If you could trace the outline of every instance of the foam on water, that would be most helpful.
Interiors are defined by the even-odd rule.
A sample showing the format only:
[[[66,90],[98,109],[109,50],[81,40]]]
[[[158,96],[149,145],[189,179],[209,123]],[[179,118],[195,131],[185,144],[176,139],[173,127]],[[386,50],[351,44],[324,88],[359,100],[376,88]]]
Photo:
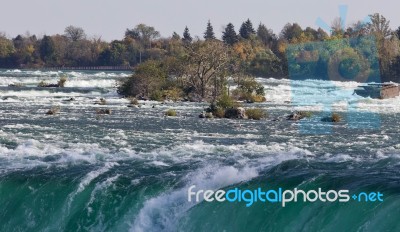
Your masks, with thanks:
[[[53,172],[60,173],[63,178],[74,183],[70,191],[63,195],[60,189],[63,205],[50,230],[73,230],[74,225],[91,230],[113,230],[109,222],[101,208],[121,200],[121,195],[139,191],[132,195],[136,201],[130,205],[132,211],[125,211],[119,222],[128,223],[131,231],[175,231],[180,220],[197,204],[187,201],[186,189],[192,185],[206,189],[218,189],[259,179],[271,170],[283,171],[286,167],[291,170],[303,165],[314,165],[318,167],[339,167],[344,172],[361,166],[361,171],[371,167],[384,167],[385,171],[400,164],[400,142],[397,138],[398,124],[390,124],[400,111],[400,98],[380,100],[359,97],[351,93],[358,83],[352,82],[331,82],[316,80],[295,81],[274,79],[256,79],[264,84],[268,102],[254,105],[263,108],[272,116],[262,121],[217,119],[211,120],[201,120],[196,117],[207,104],[197,103],[175,103],[141,102],[142,108],[128,108],[128,100],[120,97],[116,92],[115,83],[122,78],[127,77],[131,73],[103,72],[83,72],[7,70],[0,70],[0,175],[7,176],[39,177],[27,185],[32,194],[39,194],[41,186],[35,185]],[[331,103],[335,111],[346,112],[350,104],[358,106],[362,110],[381,113],[383,129],[372,131],[365,130],[351,131],[346,130],[346,122],[337,124],[334,129],[339,131],[340,136],[334,133],[320,136],[301,134],[298,129],[299,123],[271,119],[287,114],[294,110],[307,110],[324,113],[326,105]],[[43,80],[49,83],[55,83],[65,74],[69,77],[65,89],[36,89],[36,85]],[[45,116],[46,111],[53,106],[62,106],[58,116]],[[178,117],[170,118],[164,116],[164,111],[171,108],[178,110]],[[11,83],[22,83],[33,87],[25,89],[7,88]],[[95,115],[98,108],[112,109],[112,115]],[[75,218],[78,211],[84,219],[71,222],[72,228],[63,227]],[[320,122],[320,118],[306,119],[306,123],[329,125]],[[107,106],[95,105],[100,98],[106,98]],[[40,224],[40,216],[29,220],[31,225]],[[322,174],[299,183],[316,182]],[[118,215],[125,202],[112,212]],[[33,203],[41,203],[40,199],[35,196]],[[331,169],[323,169],[320,173],[330,173]],[[25,185],[17,189],[22,193]],[[59,180],[51,179],[49,185]],[[165,182],[154,182],[154,178]],[[74,101],[66,101],[73,96]],[[34,214],[26,210],[28,216]]]
[[[143,231],[169,231],[174,230],[179,222],[179,219],[192,207],[196,205],[195,201],[189,202],[187,199],[187,188],[194,184],[198,189],[217,189],[237,183],[249,180],[259,175],[256,168],[247,167],[237,168],[230,166],[209,165],[205,167],[187,175],[187,180],[188,184],[182,188],[171,192],[168,192],[154,198],[147,200],[131,226],[130,231],[140,232]]]

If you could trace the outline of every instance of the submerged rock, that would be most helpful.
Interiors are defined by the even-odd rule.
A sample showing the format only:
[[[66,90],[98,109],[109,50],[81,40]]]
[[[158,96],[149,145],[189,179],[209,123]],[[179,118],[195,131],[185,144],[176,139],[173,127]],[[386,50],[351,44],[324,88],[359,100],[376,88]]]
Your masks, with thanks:
[[[336,113],[334,113],[330,116],[328,116],[321,119],[322,122],[332,122],[336,123],[341,121],[342,120],[342,116]]]
[[[302,119],[311,117],[312,115],[312,113],[311,112],[301,111],[299,112],[295,112],[291,114],[286,117],[287,120],[297,121]]]
[[[96,112],[98,114],[106,114],[110,115],[112,112],[110,109],[97,109]]]
[[[236,107],[238,108],[234,108],[226,109],[225,112],[225,118],[238,119],[246,119],[248,118],[246,114],[246,110],[245,109],[241,107]]]
[[[52,108],[46,112],[46,115],[55,115],[59,113],[60,111],[60,107],[54,107]]]
[[[206,113],[204,110],[199,116],[199,118],[206,118]]]

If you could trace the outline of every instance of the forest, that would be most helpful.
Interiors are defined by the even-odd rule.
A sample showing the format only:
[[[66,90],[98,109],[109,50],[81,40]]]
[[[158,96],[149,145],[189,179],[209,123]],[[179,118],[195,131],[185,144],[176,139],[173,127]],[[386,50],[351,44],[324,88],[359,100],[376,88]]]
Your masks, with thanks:
[[[399,43],[400,27],[396,30],[391,30],[390,21],[380,14],[376,13],[370,15],[370,22],[364,23],[360,21],[347,26],[343,25],[342,21],[339,17],[332,22],[330,31],[325,31],[320,28],[314,29],[310,27],[302,28],[298,23],[288,23],[277,35],[263,23],[254,26],[250,19],[243,22],[237,31],[232,23],[228,23],[223,30],[221,38],[216,38],[213,27],[210,21],[205,25],[205,31],[203,37],[192,37],[187,26],[181,35],[174,31],[170,37],[162,37],[154,27],[142,24],[126,30],[123,39],[107,42],[98,37],[89,37],[81,27],[69,26],[65,29],[63,34],[45,35],[41,38],[27,33],[9,39],[5,33],[0,33],[0,68],[31,68],[93,66],[129,66],[133,68],[147,61],[159,62],[169,60],[170,65],[191,53],[195,55],[196,49],[205,48],[201,44],[206,42],[208,47],[220,46],[219,52],[228,56],[230,67],[225,69],[242,74],[263,77],[282,77],[295,76],[302,73],[312,78],[326,78],[328,74],[327,68],[332,57],[339,56],[344,56],[348,58],[339,64],[340,73],[351,78],[355,78],[360,71],[369,65],[372,69],[369,75],[374,81],[378,77],[385,81],[398,81],[400,69]],[[298,59],[310,59],[314,62],[299,64]],[[174,64],[175,68],[184,64]],[[339,47],[342,53],[336,54]]]

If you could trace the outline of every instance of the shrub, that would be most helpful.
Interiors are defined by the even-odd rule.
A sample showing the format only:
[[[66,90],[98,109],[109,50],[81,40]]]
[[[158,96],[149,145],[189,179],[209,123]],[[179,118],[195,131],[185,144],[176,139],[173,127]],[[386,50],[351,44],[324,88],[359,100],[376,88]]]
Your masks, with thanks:
[[[170,109],[166,111],[165,114],[166,116],[175,117],[177,116],[177,112],[175,110],[171,109]]]
[[[161,95],[163,95],[161,91],[157,90],[155,91],[154,91],[150,94],[149,98],[150,96],[150,100],[157,101],[161,101],[163,100],[163,96]]]
[[[308,111],[301,111],[297,113],[302,117],[300,118],[308,118],[312,117],[313,113]]]
[[[247,115],[249,119],[258,120],[259,120],[266,117],[266,113],[262,109],[258,108],[254,108],[250,109],[247,109],[246,111],[246,115]]]
[[[224,118],[225,116],[225,110],[221,109],[222,108],[217,108],[212,114],[217,118]]]
[[[151,95],[153,95],[153,99],[161,101],[162,95],[161,93],[154,93],[154,91],[160,91],[166,80],[168,76],[168,73],[166,68],[162,61],[148,60],[136,66],[133,75],[120,81],[118,84],[117,92],[122,95],[127,96],[131,96],[138,97],[136,96],[148,97],[152,98]]]
[[[340,122],[342,118],[341,115],[337,114],[338,113],[333,113],[331,117],[332,117],[332,122]]]
[[[234,101],[234,99],[228,95],[226,94],[224,94],[218,98],[216,103],[216,107],[219,108],[225,109],[229,108],[238,107],[238,103]]]
[[[180,89],[175,87],[173,88],[166,90],[163,91],[163,95],[162,93],[164,99],[172,100],[173,101],[177,101],[181,100],[183,93],[184,92]]]
[[[266,100],[266,98],[262,95],[251,95],[250,100],[251,98],[251,102],[265,102]]]
[[[246,77],[244,78],[238,82],[238,89],[246,93],[254,94],[259,95],[265,95],[264,86],[256,81],[255,78],[251,77]]]
[[[66,84],[67,79],[64,75],[62,78],[61,76],[58,82],[58,86],[61,87],[65,87],[65,82]]]
[[[236,100],[245,101],[248,103],[261,102],[265,102],[266,100],[265,96],[263,95],[259,95],[252,93],[244,92],[244,91],[240,89],[236,89],[232,91],[232,94],[233,96]]]

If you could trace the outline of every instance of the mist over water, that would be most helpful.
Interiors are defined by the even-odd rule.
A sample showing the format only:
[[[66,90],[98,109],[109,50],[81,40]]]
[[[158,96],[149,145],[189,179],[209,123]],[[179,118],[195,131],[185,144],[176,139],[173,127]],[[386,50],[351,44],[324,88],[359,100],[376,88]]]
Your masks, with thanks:
[[[351,93],[358,84],[354,82],[339,83],[314,80],[296,81],[272,79],[256,79],[265,85],[267,102],[244,106],[264,108],[270,117],[262,121],[217,119],[209,120],[198,119],[198,114],[208,105],[204,103],[173,103],[141,102],[142,108],[127,107],[130,102],[116,94],[116,81],[131,74],[122,72],[61,72],[14,70],[0,70],[0,206],[0,231],[300,231],[399,231],[400,197],[400,111],[399,98],[382,100],[364,99]],[[255,188],[348,189],[352,192],[367,191],[382,191],[385,196],[383,202],[367,203],[295,203],[283,208],[278,204],[256,203],[248,209],[244,203],[196,203],[187,201],[187,188],[192,185],[205,189]],[[356,104],[359,109],[354,115],[364,126],[356,128],[349,127],[349,119],[345,117],[343,122],[333,125],[319,121],[322,117],[330,114],[323,105],[335,100],[338,95],[342,99],[331,106],[333,111],[346,115],[349,104]],[[285,121],[283,116],[295,110],[312,110],[316,116],[301,122],[302,126],[325,128],[333,132],[329,134],[306,134],[299,131],[300,122]],[[36,88],[40,80],[55,84],[64,73],[69,77],[65,88]],[[369,127],[369,122],[361,112],[375,112],[381,122],[379,128]],[[177,109],[178,118],[166,118],[163,113],[170,108]],[[60,106],[60,114],[54,116],[44,115],[53,106]],[[112,109],[112,115],[96,115],[96,109]],[[96,105],[100,98],[106,98],[107,105]],[[7,85],[23,83],[26,87],[12,88]],[[294,96],[306,96],[306,104]],[[327,92],[332,99],[318,97]]]

